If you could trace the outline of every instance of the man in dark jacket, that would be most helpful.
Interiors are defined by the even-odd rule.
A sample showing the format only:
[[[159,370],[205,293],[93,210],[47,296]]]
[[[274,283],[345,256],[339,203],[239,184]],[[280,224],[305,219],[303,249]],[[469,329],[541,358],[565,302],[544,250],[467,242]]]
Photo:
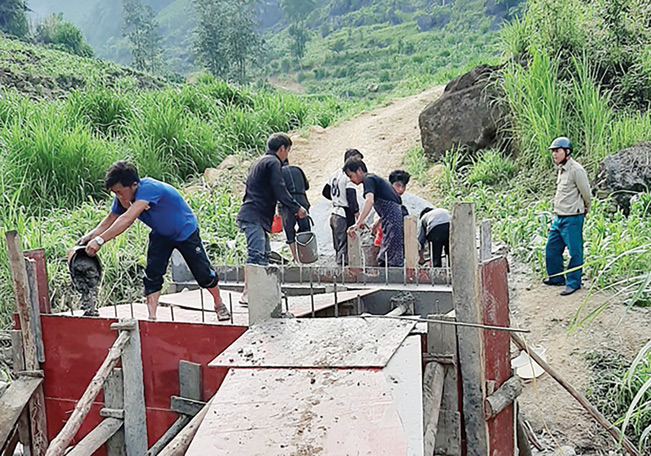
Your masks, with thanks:
[[[269,261],[270,245],[268,233],[270,232],[276,205],[279,202],[300,219],[307,216],[307,212],[292,196],[285,185],[280,165],[287,159],[292,143],[288,135],[281,133],[274,133],[269,138],[267,144],[267,153],[252,164],[249,170],[243,202],[237,216],[238,227],[245,233],[247,244],[247,256],[246,263],[267,266]],[[248,290],[245,277],[245,285],[241,303],[246,305]]]

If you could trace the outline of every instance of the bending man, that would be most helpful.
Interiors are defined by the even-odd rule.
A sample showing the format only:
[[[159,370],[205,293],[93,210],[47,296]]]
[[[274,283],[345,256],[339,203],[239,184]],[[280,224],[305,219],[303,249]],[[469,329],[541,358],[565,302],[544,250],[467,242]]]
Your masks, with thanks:
[[[173,250],[177,249],[185,259],[193,275],[201,287],[207,289],[213,297],[218,320],[228,320],[231,316],[221,300],[217,274],[212,269],[200,237],[197,219],[188,205],[181,195],[174,187],[151,178],[140,179],[134,165],[124,161],[118,161],[108,169],[105,179],[105,187],[112,192],[115,196],[110,212],[98,226],[80,239],[80,244],[86,245],[86,252],[91,256],[95,255],[105,243],[113,239],[125,231],[138,219],[151,228],[148,246],[144,282],[149,318],[155,320],[163,279]]]

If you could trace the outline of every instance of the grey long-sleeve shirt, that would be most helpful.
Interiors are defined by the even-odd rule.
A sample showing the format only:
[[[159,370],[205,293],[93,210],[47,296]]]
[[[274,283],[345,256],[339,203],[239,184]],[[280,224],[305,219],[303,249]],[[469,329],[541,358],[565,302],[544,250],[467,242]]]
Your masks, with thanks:
[[[589,206],[591,199],[591,190],[587,174],[583,167],[577,162],[570,157],[564,165],[559,166],[557,181],[557,188],[554,200],[554,211],[556,215],[565,216],[584,214]]]

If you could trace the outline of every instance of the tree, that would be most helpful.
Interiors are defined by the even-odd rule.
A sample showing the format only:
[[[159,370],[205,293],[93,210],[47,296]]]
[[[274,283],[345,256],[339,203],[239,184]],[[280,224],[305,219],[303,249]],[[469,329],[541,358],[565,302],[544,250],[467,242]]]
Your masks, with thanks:
[[[35,41],[45,44],[50,45],[63,51],[85,57],[93,57],[94,53],[91,47],[84,39],[81,30],[69,22],[64,20],[62,13],[50,15],[37,25],[34,35]]]
[[[309,40],[309,31],[306,25],[306,20],[309,15],[315,8],[315,0],[281,0],[280,6],[290,23],[288,32],[293,41],[291,48],[294,55],[300,63],[305,52],[306,45]]]
[[[256,30],[256,21],[253,8],[254,0],[193,0],[198,18],[195,34],[195,52],[198,59],[212,75],[225,79],[232,79],[241,83],[246,81],[247,66],[258,54],[262,45],[262,41]]]
[[[155,12],[151,6],[142,4],[140,0],[122,0],[123,12],[123,34],[129,41],[129,45],[132,57],[132,66],[139,70],[154,73],[158,72],[161,66],[162,54],[161,44],[162,38],[158,30],[158,25],[155,19]]]
[[[29,28],[26,15],[27,7],[26,0],[0,0],[0,31],[19,37],[23,37],[27,35],[29,31]]]

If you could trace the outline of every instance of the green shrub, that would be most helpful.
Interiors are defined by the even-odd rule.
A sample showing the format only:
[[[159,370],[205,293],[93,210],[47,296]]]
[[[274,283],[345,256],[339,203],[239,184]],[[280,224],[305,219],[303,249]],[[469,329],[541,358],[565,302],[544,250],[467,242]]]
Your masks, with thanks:
[[[47,17],[40,23],[36,26],[35,37],[36,41],[47,45],[51,45],[57,49],[84,57],[93,57],[93,50],[84,39],[80,29],[68,21],[63,20],[63,16],[60,12],[59,14],[53,14]]]
[[[490,150],[482,151],[477,159],[474,159],[467,176],[468,182],[470,185],[481,183],[488,185],[493,185],[507,180],[514,176],[516,169],[515,165],[512,159],[505,157],[499,150],[491,149]]]

